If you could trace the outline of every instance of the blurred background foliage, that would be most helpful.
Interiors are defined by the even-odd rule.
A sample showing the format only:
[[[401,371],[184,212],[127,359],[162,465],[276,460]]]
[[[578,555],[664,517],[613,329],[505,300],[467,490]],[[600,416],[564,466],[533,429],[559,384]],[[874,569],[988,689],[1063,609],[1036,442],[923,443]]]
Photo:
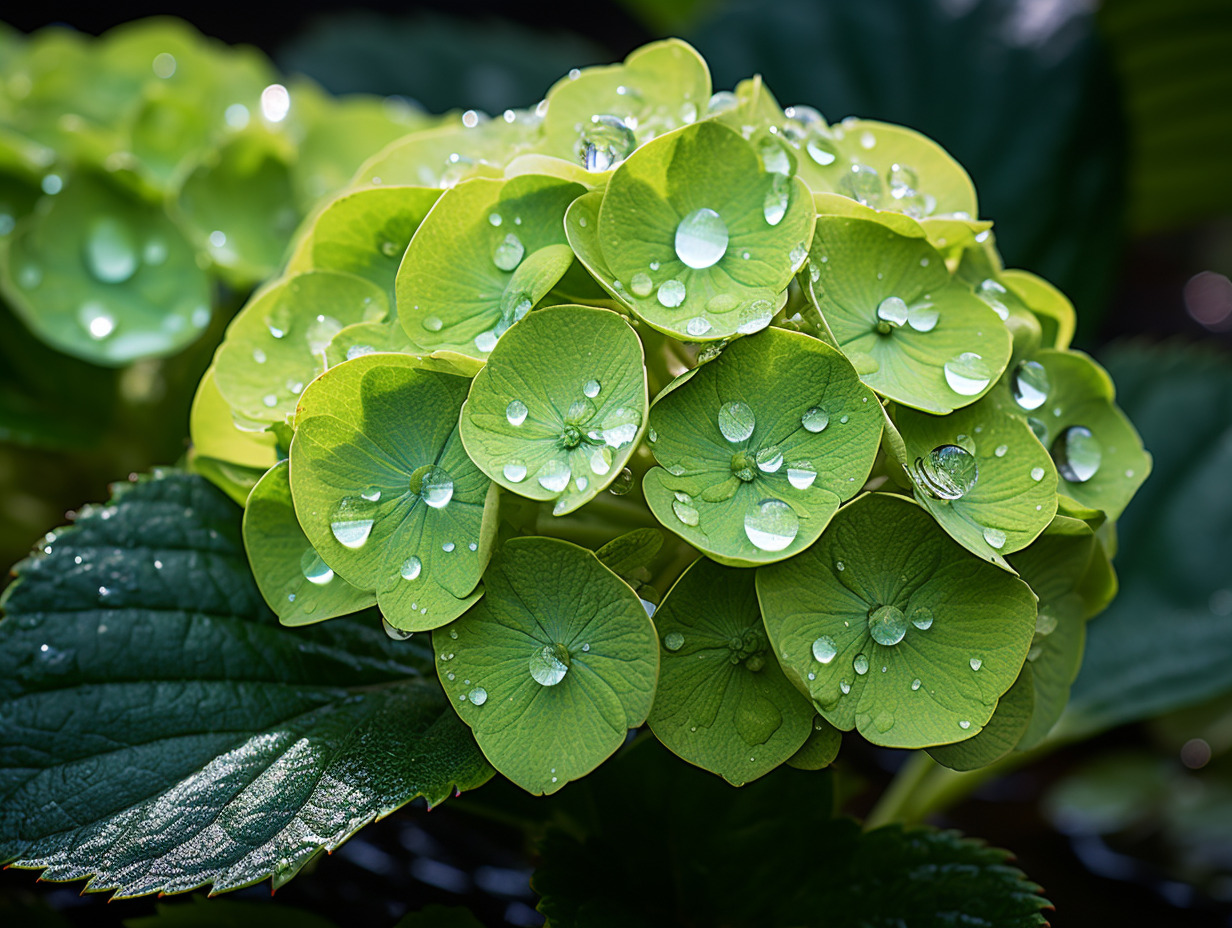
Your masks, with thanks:
[[[627,0],[556,9],[491,1],[466,6],[308,2],[276,16],[215,4],[181,14],[208,35],[257,44],[273,58],[266,77],[338,94],[397,95],[412,113],[530,106],[568,68],[617,60],[647,39],[675,33],[695,43],[713,67],[716,90],[760,71],[781,102],[814,104],[832,121],[852,114],[907,124],[935,138],[969,170],[1008,266],[1025,267],[1059,284],[1080,310],[1077,346],[1096,354],[1117,382],[1120,402],[1155,457],[1155,473],[1106,540],[1118,540],[1121,595],[1090,627],[1085,662],[1059,733],[1071,745],[986,787],[943,819],[1013,851],[1058,907],[1053,924],[1232,925],[1232,480],[1232,282],[1232,5],[1224,0],[836,0]],[[213,316],[198,338],[176,355],[105,368],[63,354],[31,333],[8,306],[0,306],[0,555],[11,564],[70,507],[101,497],[107,481],[182,455],[191,395],[231,314],[271,262],[245,274],[221,268],[198,235],[212,285]],[[279,897],[344,922],[355,912],[367,923],[386,924],[423,901],[467,901],[487,924],[536,924],[521,831],[444,808],[429,818],[403,811],[349,843],[318,874],[292,883]],[[845,755],[837,789],[858,804],[869,802],[903,758],[895,751]],[[56,14],[71,25],[97,34],[146,11],[121,5]],[[47,11],[7,11],[13,31],[0,28],[0,75]],[[41,911],[25,877],[8,875],[3,911]],[[70,907],[77,890],[62,890],[52,899],[73,925],[99,906]],[[12,82],[0,83],[0,125],[11,110]],[[278,157],[292,166],[304,144],[302,135]],[[298,217],[312,195],[290,194]]]

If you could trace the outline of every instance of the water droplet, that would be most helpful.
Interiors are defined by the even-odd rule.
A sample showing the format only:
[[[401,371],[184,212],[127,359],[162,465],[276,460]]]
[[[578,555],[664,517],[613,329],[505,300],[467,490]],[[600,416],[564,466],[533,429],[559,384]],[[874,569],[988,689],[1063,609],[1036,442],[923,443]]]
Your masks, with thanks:
[[[898,644],[905,636],[907,629],[907,620],[903,612],[898,607],[891,605],[882,605],[871,612],[868,618],[868,628],[873,639],[878,643],[885,646],[892,646]]]
[[[837,160],[837,149],[830,140],[814,132],[809,139],[806,149],[810,157],[820,166],[829,166]]]
[[[769,300],[760,299],[753,301],[742,307],[739,313],[739,322],[736,330],[741,334],[753,334],[767,327],[774,316],[774,308]]]
[[[300,561],[301,571],[305,579],[316,585],[327,585],[334,577],[334,571],[325,563],[314,549],[310,547],[304,551]]]
[[[466,695],[470,702],[476,706],[480,706],[484,704],[488,697],[487,691],[482,687],[475,686]]]
[[[798,532],[799,519],[796,513],[788,503],[777,499],[765,499],[749,508],[744,517],[744,527],[746,535],[751,543],[761,551],[774,552],[783,550],[793,542]]]
[[[751,436],[755,428],[755,418],[750,406],[740,401],[729,401],[721,406],[718,415],[718,427],[724,438],[729,442],[736,443],[744,441]]]
[[[612,115],[594,115],[581,132],[576,149],[581,164],[589,171],[599,172],[609,170],[622,161],[633,151],[637,144],[632,128],[626,121]]]
[[[578,426],[583,425],[590,421],[597,411],[596,406],[588,398],[581,398],[572,402],[565,416],[565,422],[570,425]]]
[[[620,406],[605,415],[600,428],[591,430],[586,434],[592,441],[600,441],[612,448],[619,449],[631,443],[636,437],[641,424],[641,412],[630,407]]]
[[[887,176],[890,194],[894,199],[901,200],[915,195],[919,187],[918,175],[912,168],[898,163],[892,164]]]
[[[686,325],[686,333],[693,337],[700,337],[705,335],[712,327],[710,322],[702,316],[691,318]]]
[[[443,321],[438,316],[428,316],[423,319],[421,325],[426,331],[437,332],[441,330],[443,326]]]
[[[907,318],[908,325],[914,330],[924,333],[932,331],[936,326],[940,315],[939,310],[929,303],[923,303],[910,307]]]
[[[673,512],[681,523],[690,526],[697,526],[699,521],[699,511],[692,506],[692,499],[687,493],[676,492],[672,505]]]
[[[413,636],[413,632],[397,628],[388,622],[388,620],[382,615],[382,625],[385,632],[390,639],[397,641],[403,641],[407,640]]]
[[[599,380],[591,379],[584,384],[583,391],[586,397],[592,398],[597,397],[601,390],[601,386]]]
[[[809,461],[798,461],[788,465],[787,476],[789,482],[795,489],[804,490],[812,486],[816,479],[817,471]]]
[[[958,722],[959,727],[965,730],[970,728],[971,722],[967,720],[962,720]]]
[[[422,568],[422,563],[419,557],[413,555],[404,561],[399,571],[401,577],[405,580],[411,581],[416,579],[420,575]]]
[[[645,297],[649,296],[653,289],[654,285],[650,276],[644,272],[638,272],[631,277],[630,286],[631,291],[638,297]]]
[[[499,227],[502,223],[503,219],[499,213],[494,212],[489,214],[488,221],[494,227]]]
[[[875,147],[876,143],[876,137],[869,131],[864,131],[860,137],[860,144],[862,148],[869,150]]]
[[[892,296],[881,301],[877,308],[876,315],[882,321],[894,327],[899,327],[908,321],[909,311],[907,304],[900,297]]]
[[[869,663],[867,657],[862,653],[856,655],[853,661],[853,668],[858,675],[862,675],[866,674],[869,668]]]
[[[622,496],[628,494],[632,488],[634,479],[633,471],[629,468],[625,466],[613,481],[608,489],[611,494],[617,496]]]
[[[432,465],[427,465],[416,470],[411,476],[410,489],[421,497],[427,505],[435,509],[443,508],[452,500],[454,489],[454,482],[451,475],[445,469]]]
[[[525,420],[528,414],[528,408],[522,401],[515,399],[507,404],[506,412],[506,416],[509,423],[514,426],[521,426]]]
[[[1008,319],[1009,313],[1007,306],[1001,298],[1007,294],[1006,288],[998,282],[990,278],[982,281],[975,287],[975,292],[989,307],[993,309],[1003,321]]]
[[[263,89],[260,98],[260,105],[264,118],[271,122],[280,122],[287,116],[291,103],[289,92],[286,87],[280,84],[272,84]]]
[[[1046,402],[1050,388],[1049,378],[1043,365],[1035,361],[1021,361],[1016,365],[1011,382],[1011,389],[1015,400],[1020,407],[1028,411],[1037,409]]]
[[[1052,446],[1051,452],[1059,474],[1066,480],[1073,483],[1084,483],[1094,477],[1099,470],[1102,462],[1102,445],[1087,427],[1077,425],[1066,427],[1058,436]]]
[[[988,365],[979,354],[972,352],[963,352],[945,363],[943,368],[946,382],[954,392],[964,396],[975,396],[987,387],[992,373]]]
[[[101,282],[112,284],[121,283],[131,278],[138,269],[139,259],[131,233],[125,225],[111,217],[101,217],[92,223],[85,247],[85,260],[92,275]]]
[[[972,657],[969,662],[972,670],[977,672],[982,666],[982,659]]]
[[[345,547],[355,549],[362,547],[368,539],[374,523],[375,504],[360,497],[345,497],[335,506],[331,519],[331,530],[337,541]]]
[[[831,637],[822,635],[813,641],[812,648],[812,654],[817,661],[823,664],[828,664],[834,659],[837,654],[837,646],[835,642]]]
[[[532,654],[529,663],[530,672],[535,681],[544,686],[553,686],[559,684],[565,677],[569,669],[569,655],[567,649],[559,643],[544,646]]]
[[[543,488],[555,493],[563,492],[571,479],[571,469],[565,461],[558,459],[551,459],[539,471],[536,478],[538,482]]]
[[[1045,476],[1045,469],[1041,467],[1035,467],[1030,471],[1030,475],[1033,481],[1039,482]]]
[[[841,680],[839,685],[841,693],[845,695],[849,694],[851,690],[851,683],[845,680]]]
[[[866,206],[880,208],[883,191],[882,181],[875,168],[864,164],[856,163],[851,166],[850,171],[844,174],[839,183],[840,191],[844,194]]]
[[[57,195],[63,188],[63,180],[59,175],[52,173],[44,176],[41,181],[41,187],[44,193],[48,195]]]
[[[789,207],[791,188],[791,179],[785,174],[772,174],[769,186],[763,200],[763,216],[768,225],[776,226],[782,221]]]
[[[684,644],[684,638],[682,634],[678,632],[670,632],[664,638],[664,646],[667,650],[675,652],[679,650]]]
[[[78,314],[78,319],[89,335],[96,340],[101,340],[111,335],[116,330],[116,320],[114,316],[97,302],[87,302],[81,308]]]
[[[525,479],[527,472],[527,467],[523,461],[516,459],[510,461],[504,465],[503,470],[504,477],[511,482],[518,483]]]
[[[756,467],[764,473],[775,473],[782,467],[783,461],[783,456],[781,451],[776,445],[761,449],[757,452],[755,456]]]
[[[801,418],[801,423],[804,428],[811,433],[818,433],[824,430],[828,426],[829,420],[829,413],[825,408],[817,406],[808,408]]]
[[[729,239],[727,226],[717,212],[708,208],[700,208],[686,215],[678,224],[675,236],[675,251],[680,260],[691,268],[700,269],[711,267],[721,259],[727,250]]]
[[[598,476],[604,476],[610,471],[612,463],[613,457],[610,447],[603,446],[594,449],[590,456],[589,462],[591,470]]]
[[[513,271],[521,262],[525,253],[525,248],[516,235],[509,233],[498,243],[493,252],[492,259],[497,268],[504,271]]]
[[[685,300],[686,295],[685,285],[675,278],[666,281],[658,288],[657,297],[660,304],[667,308],[676,308]]]
[[[990,527],[986,527],[983,531],[983,536],[986,542],[992,547],[999,550],[1006,544],[1006,536],[1003,531]]]
[[[931,450],[926,458],[917,458],[912,476],[916,484],[933,498],[943,500],[958,500],[973,489],[978,479],[978,464],[974,455],[966,449],[957,445],[943,445]]]
[[[931,610],[926,607],[921,607],[914,610],[911,615],[911,621],[914,626],[921,630],[926,630],[930,628],[934,621],[934,616]]]

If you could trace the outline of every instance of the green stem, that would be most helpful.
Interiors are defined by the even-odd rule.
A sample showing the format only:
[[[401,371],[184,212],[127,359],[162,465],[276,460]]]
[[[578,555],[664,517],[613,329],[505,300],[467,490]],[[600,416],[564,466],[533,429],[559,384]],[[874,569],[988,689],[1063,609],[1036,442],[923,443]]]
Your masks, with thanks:
[[[938,766],[926,752],[918,750],[900,769],[867,817],[864,824],[866,830],[897,822],[908,823],[914,820],[910,813],[917,790],[923,782]]]

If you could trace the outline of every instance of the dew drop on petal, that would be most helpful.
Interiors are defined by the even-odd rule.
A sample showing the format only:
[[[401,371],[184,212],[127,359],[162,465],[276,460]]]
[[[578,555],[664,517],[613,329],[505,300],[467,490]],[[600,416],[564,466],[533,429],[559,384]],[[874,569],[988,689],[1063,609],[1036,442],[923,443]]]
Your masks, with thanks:
[[[552,459],[545,463],[536,476],[538,483],[545,489],[554,493],[559,493],[564,491],[568,485],[572,475],[568,463],[559,459]]]
[[[726,252],[729,241],[728,229],[720,215],[714,209],[702,208],[693,211],[680,220],[675,233],[675,251],[680,260],[690,268],[701,269],[710,267],[717,263]]]
[[[978,394],[988,386],[992,373],[988,365],[980,355],[974,352],[964,352],[946,362],[943,369],[946,382],[953,391],[963,396],[973,396]]]
[[[907,620],[903,612],[898,607],[891,605],[882,605],[871,612],[868,618],[868,629],[873,640],[884,646],[892,646],[898,644],[905,636],[907,629]]]
[[[829,413],[825,408],[818,406],[808,408],[801,418],[801,424],[809,433],[818,433],[824,430],[829,424]]]
[[[1006,536],[1004,532],[998,529],[990,527],[986,527],[983,531],[983,536],[986,542],[992,547],[999,550],[1004,547],[1006,540]]]
[[[799,517],[789,504],[781,500],[771,498],[762,500],[748,509],[744,518],[745,533],[751,543],[760,550],[768,552],[775,552],[783,550],[795,540],[799,527]]]
[[[817,661],[823,664],[828,664],[834,659],[837,654],[837,646],[833,638],[826,636],[820,636],[812,643],[812,654]]]
[[[318,553],[310,547],[304,551],[300,561],[301,571],[305,579],[316,585],[327,585],[334,577],[334,571],[323,561]]]
[[[724,438],[729,442],[736,443],[747,440],[752,434],[755,428],[755,418],[750,406],[740,401],[729,401],[720,407],[718,415],[718,427]]]
[[[797,461],[788,465],[787,476],[789,482],[795,489],[804,490],[812,486],[817,476],[817,471],[809,461]]]
[[[1011,390],[1018,405],[1025,410],[1032,411],[1043,405],[1047,400],[1050,389],[1050,382],[1045,368],[1038,361],[1020,361],[1015,367],[1011,381]]]
[[[422,567],[422,563],[419,557],[413,555],[404,561],[399,570],[400,576],[405,580],[409,581],[414,580],[420,575]]]
[[[917,458],[911,475],[914,481],[925,493],[939,500],[958,500],[974,488],[978,480],[978,464],[974,455],[966,449],[957,445],[946,444],[935,448],[925,457]]]
[[[530,674],[535,681],[544,686],[554,686],[564,680],[569,669],[567,649],[561,644],[545,645],[533,653],[529,662]]]
[[[1051,452],[1059,474],[1066,480],[1073,483],[1085,483],[1094,477],[1099,471],[1102,461],[1102,445],[1089,429],[1080,425],[1066,427],[1053,442]]]
[[[525,479],[527,472],[527,466],[523,461],[515,459],[508,462],[504,465],[502,471],[505,478],[511,482],[518,483]]]
[[[495,247],[492,257],[493,262],[498,269],[505,271],[513,271],[521,262],[525,253],[525,249],[519,238],[514,233],[508,233]]]
[[[657,296],[658,302],[666,308],[674,308],[680,306],[686,296],[686,290],[684,284],[674,278],[666,281],[658,287]]]
[[[506,417],[511,426],[521,426],[525,420],[528,414],[528,408],[522,401],[515,399],[508,403],[506,410]]]
[[[678,651],[684,644],[684,638],[681,633],[673,631],[667,634],[664,638],[664,645],[667,650],[672,651]]]

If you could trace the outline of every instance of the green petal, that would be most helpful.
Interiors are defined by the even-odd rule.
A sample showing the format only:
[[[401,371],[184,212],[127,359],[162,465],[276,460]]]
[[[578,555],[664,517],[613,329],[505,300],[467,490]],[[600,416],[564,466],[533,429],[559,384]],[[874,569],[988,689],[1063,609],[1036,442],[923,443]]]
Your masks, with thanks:
[[[377,603],[374,595],[360,591],[340,578],[321,559],[304,534],[295,515],[289,481],[289,463],[284,459],[268,471],[254,487],[248,498],[243,521],[244,542],[255,580],[266,602],[284,625],[304,625],[359,611]]]
[[[563,220],[568,205],[586,189],[547,175],[523,175],[507,181],[482,178],[472,179],[445,191],[412,238],[397,279],[398,316],[411,341],[428,349],[448,349],[483,360],[500,336],[548,293],[572,263],[573,256],[566,243]]]
[[[44,197],[33,215],[27,217],[8,239],[2,284],[6,299],[35,334],[59,350],[99,365],[120,366],[144,357],[169,355],[181,350],[198,337],[210,322],[210,290],[206,274],[197,266],[195,253],[163,211],[131,198],[88,174],[71,178],[57,195]]]
[[[865,738],[882,746],[914,748],[950,743],[972,737],[988,723],[999,700],[1019,676],[1035,626],[1036,600],[1026,583],[968,553],[942,532],[925,510],[904,497],[875,494],[860,498],[839,511],[818,543],[796,558],[758,570],[758,592],[767,631],[788,677],[813,700],[819,712],[840,730],[858,729]]]
[[[722,564],[746,566],[789,558],[815,542],[841,502],[858,493],[869,473],[880,441],[883,415],[874,395],[860,383],[850,365],[837,351],[806,335],[773,328],[754,337],[737,340],[716,359],[680,378],[656,400],[650,411],[651,448],[659,466],[648,471],[642,484],[651,510],[663,525]]]
[[[820,215],[810,253],[807,277],[809,294],[841,347],[862,375],[864,382],[882,395],[912,408],[943,414],[971,403],[990,390],[1010,359],[1012,341],[1008,330],[994,311],[962,282],[950,280],[942,255],[921,236],[903,235],[881,221]]]
[[[656,736],[677,755],[739,786],[761,776],[794,756],[812,732],[813,708],[788,681],[768,645],[759,610],[752,571],[723,567],[703,558],[691,565],[674,585],[654,615],[663,649],[658,687],[648,723]]]
[[[603,198],[598,219],[598,247],[610,278],[604,282],[654,328],[685,340],[716,340],[763,329],[782,304],[783,293],[807,255],[814,214],[810,195],[802,183],[763,171],[754,149],[737,133],[711,120],[666,135],[640,148],[615,171]]]
[[[311,544],[330,568],[360,590],[374,591],[387,621],[398,630],[432,629],[457,617],[480,595],[477,585],[488,560],[495,530],[496,492],[487,477],[467,458],[457,431],[458,416],[468,385],[467,379],[405,366],[395,356],[375,355],[340,364],[306,390],[303,404],[314,412],[299,417],[290,455],[291,481],[296,513]]]
[[[457,622],[434,633],[438,673],[456,711],[469,726],[486,757],[508,778],[532,794],[552,793],[594,769],[623,743],[629,729],[641,725],[650,709],[659,663],[654,627],[634,592],[587,551],[554,538],[518,538],[505,543],[485,575],[486,596]]]
[[[619,475],[644,433],[648,406],[641,342],[620,315],[603,310],[577,306],[559,306],[537,311],[503,338],[475,379],[462,414],[461,435],[468,454],[489,477],[507,489],[532,499],[556,501],[553,513],[559,516],[577,509],[606,488]],[[549,356],[557,359],[551,366],[541,363]]]
[[[334,337],[345,327],[355,323],[382,319],[389,310],[385,294],[377,285],[354,275],[330,271],[310,271],[279,280],[257,294],[232,322],[217,356],[215,374],[220,392],[238,414],[259,422],[282,422],[293,412],[306,385],[325,369],[326,351]]]

